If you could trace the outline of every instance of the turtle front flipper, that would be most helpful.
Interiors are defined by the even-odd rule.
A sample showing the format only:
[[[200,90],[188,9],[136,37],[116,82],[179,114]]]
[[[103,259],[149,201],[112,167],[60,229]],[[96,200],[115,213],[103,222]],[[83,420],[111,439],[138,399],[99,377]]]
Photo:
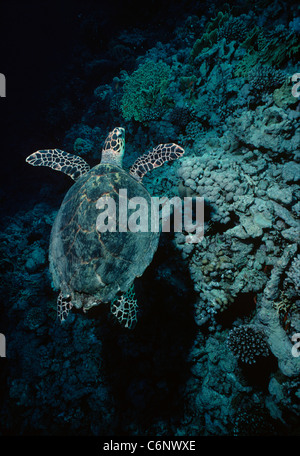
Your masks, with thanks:
[[[135,295],[134,288],[134,284],[128,290],[128,291],[119,297],[116,297],[111,303],[111,309],[110,307],[111,312],[117,319],[122,326],[129,329],[133,329],[137,322],[138,304]]]
[[[137,159],[131,167],[129,173],[137,180],[141,182],[145,174],[155,168],[162,166],[166,162],[174,160],[180,158],[184,153],[184,149],[174,143],[170,143],[168,144],[161,144],[156,147],[148,153],[143,155]]]
[[[90,166],[80,157],[66,152],[58,149],[50,149],[46,150],[40,150],[32,154],[26,158],[26,162],[34,166],[46,166],[64,173],[71,177],[75,181],[85,174],[90,170]]]
[[[73,305],[70,299],[70,296],[63,296],[62,292],[60,292],[60,293],[57,300],[57,313],[58,319],[62,322],[66,320],[68,316],[70,310],[72,309]]]

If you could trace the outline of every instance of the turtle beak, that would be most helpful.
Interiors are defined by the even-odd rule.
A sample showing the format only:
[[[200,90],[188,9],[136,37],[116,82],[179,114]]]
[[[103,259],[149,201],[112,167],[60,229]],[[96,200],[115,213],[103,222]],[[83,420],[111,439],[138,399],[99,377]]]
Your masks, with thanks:
[[[125,129],[122,127],[117,127],[117,136],[123,136],[125,139]]]

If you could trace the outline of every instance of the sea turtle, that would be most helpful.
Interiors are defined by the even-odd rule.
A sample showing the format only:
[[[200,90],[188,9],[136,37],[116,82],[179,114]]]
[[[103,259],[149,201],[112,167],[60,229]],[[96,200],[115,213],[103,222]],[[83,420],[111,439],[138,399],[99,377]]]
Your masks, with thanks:
[[[165,162],[179,158],[185,151],[177,144],[160,144],[148,153],[140,156],[130,168],[128,172],[121,167],[125,148],[125,129],[117,126],[106,138],[102,151],[101,162],[92,169],[82,158],[58,149],[40,150],[27,157],[25,161],[34,166],[47,166],[69,175],[75,182],[65,196],[52,227],[49,252],[49,262],[54,288],[60,290],[57,302],[58,319],[64,321],[72,307],[85,311],[98,304],[110,302],[110,310],[122,325],[128,328],[133,327],[137,320],[137,304],[134,292],[133,283],[136,277],[140,277],[150,263],[157,248],[159,239],[159,232],[133,232],[124,230],[100,232],[97,228],[97,218],[99,214],[99,199],[110,197],[114,198],[118,211],[120,205],[127,204],[126,200],[119,202],[118,196],[119,190],[126,189],[127,200],[137,196],[142,197],[150,204],[150,195],[142,183],[143,176],[149,171],[160,166]]]

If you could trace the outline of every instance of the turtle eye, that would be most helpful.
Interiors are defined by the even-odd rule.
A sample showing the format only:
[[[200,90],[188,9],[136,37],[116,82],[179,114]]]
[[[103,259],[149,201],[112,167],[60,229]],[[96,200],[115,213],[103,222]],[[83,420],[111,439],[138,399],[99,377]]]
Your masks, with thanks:
[[[117,126],[116,130],[116,133],[117,137],[124,135],[123,134],[124,129],[120,127],[119,128]]]

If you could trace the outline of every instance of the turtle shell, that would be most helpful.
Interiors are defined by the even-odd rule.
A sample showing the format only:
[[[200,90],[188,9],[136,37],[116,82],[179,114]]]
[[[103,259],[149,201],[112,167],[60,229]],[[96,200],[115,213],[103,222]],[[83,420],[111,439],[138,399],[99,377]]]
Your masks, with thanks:
[[[57,214],[51,233],[49,259],[54,288],[61,290],[64,296],[70,295],[73,306],[78,308],[82,307],[86,309],[98,304],[111,301],[119,291],[126,292],[133,282],[135,278],[141,276],[150,263],[157,248],[159,240],[159,232],[135,232],[129,231],[125,232],[115,231],[98,232],[96,224],[100,211],[96,206],[98,199],[105,195],[114,198],[118,215],[119,201],[119,189],[127,189],[127,199],[135,197],[143,197],[150,208],[151,202],[150,195],[143,185],[137,181],[121,168],[112,164],[99,164],[79,179],[68,191]]]

